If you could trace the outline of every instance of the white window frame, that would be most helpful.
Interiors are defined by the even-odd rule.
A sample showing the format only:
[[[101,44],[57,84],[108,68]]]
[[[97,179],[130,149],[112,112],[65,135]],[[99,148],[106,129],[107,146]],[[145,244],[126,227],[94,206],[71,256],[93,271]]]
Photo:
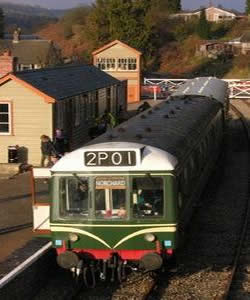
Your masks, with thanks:
[[[96,63],[97,67],[102,70],[111,71],[115,71],[117,66],[116,63],[116,59],[112,57],[98,57]]]
[[[117,65],[117,70],[122,71],[129,71],[129,72],[133,71],[137,71],[138,67],[138,62],[136,57],[120,57],[122,58],[118,58]]]
[[[11,135],[12,133],[12,103],[10,102],[4,101],[0,101],[0,104],[7,104],[8,106],[8,111],[7,113],[3,112],[2,113],[0,109],[0,115],[7,114],[8,114],[8,123],[4,122],[1,122],[0,120],[0,124],[8,124],[9,126],[9,131],[7,132],[1,132],[0,130],[0,135]]]

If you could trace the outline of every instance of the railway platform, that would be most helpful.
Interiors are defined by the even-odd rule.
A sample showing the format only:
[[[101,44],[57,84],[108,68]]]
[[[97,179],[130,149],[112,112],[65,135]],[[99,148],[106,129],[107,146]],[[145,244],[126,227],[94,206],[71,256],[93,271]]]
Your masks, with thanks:
[[[0,263],[7,259],[7,257],[17,249],[25,246],[26,243],[33,238],[32,227],[27,225],[32,223],[32,208],[31,195],[30,178],[30,174],[28,173],[21,174],[12,179],[8,179],[12,172],[8,173],[6,172],[1,174],[0,181],[0,228],[1,232],[6,228],[8,228],[26,224],[27,228],[17,231],[4,234],[5,233],[0,233],[0,244],[3,245],[0,249]],[[11,168],[8,170],[12,171]]]

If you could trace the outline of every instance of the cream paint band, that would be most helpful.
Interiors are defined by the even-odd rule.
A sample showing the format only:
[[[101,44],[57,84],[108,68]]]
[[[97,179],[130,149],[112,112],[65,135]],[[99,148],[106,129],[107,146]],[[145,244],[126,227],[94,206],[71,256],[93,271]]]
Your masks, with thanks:
[[[177,224],[175,223],[169,224],[114,224],[116,223],[112,224],[74,224],[70,223],[68,224],[62,223],[64,224],[58,223],[50,223],[50,225],[51,227],[56,226],[67,226],[73,227],[71,226],[82,227],[101,227],[99,228],[108,227],[116,227],[114,228],[121,227],[164,227],[177,227]]]
[[[176,232],[176,227],[171,227],[167,226],[169,227],[162,227],[150,228],[137,231],[125,237],[118,242],[113,248],[113,249],[120,245],[126,241],[134,237],[142,234],[160,232]],[[51,227],[51,229],[52,232],[66,232],[77,233],[88,236],[98,241],[109,248],[112,249],[112,247],[108,244],[102,239],[95,235],[87,231],[75,228],[61,227],[54,227],[55,226]]]

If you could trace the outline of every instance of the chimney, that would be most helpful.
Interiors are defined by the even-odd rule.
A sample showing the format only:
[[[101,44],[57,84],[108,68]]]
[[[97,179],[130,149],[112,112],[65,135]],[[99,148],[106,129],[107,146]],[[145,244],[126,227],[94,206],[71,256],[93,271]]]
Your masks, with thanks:
[[[12,55],[10,49],[6,50],[0,55],[0,77],[1,77],[9,73],[14,71],[14,57]]]
[[[18,43],[20,41],[21,29],[19,28],[15,30],[13,34],[13,43]]]

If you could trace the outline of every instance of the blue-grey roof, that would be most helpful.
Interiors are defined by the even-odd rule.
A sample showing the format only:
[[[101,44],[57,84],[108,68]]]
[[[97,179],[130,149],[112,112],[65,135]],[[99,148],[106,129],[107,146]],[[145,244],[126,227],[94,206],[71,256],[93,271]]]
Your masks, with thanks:
[[[119,83],[120,81],[94,66],[92,65],[76,64],[78,65],[68,65],[54,68],[50,68],[35,70],[31,70],[19,72],[15,72],[15,76],[31,85],[54,99],[58,100],[76,95],[110,86]]]

